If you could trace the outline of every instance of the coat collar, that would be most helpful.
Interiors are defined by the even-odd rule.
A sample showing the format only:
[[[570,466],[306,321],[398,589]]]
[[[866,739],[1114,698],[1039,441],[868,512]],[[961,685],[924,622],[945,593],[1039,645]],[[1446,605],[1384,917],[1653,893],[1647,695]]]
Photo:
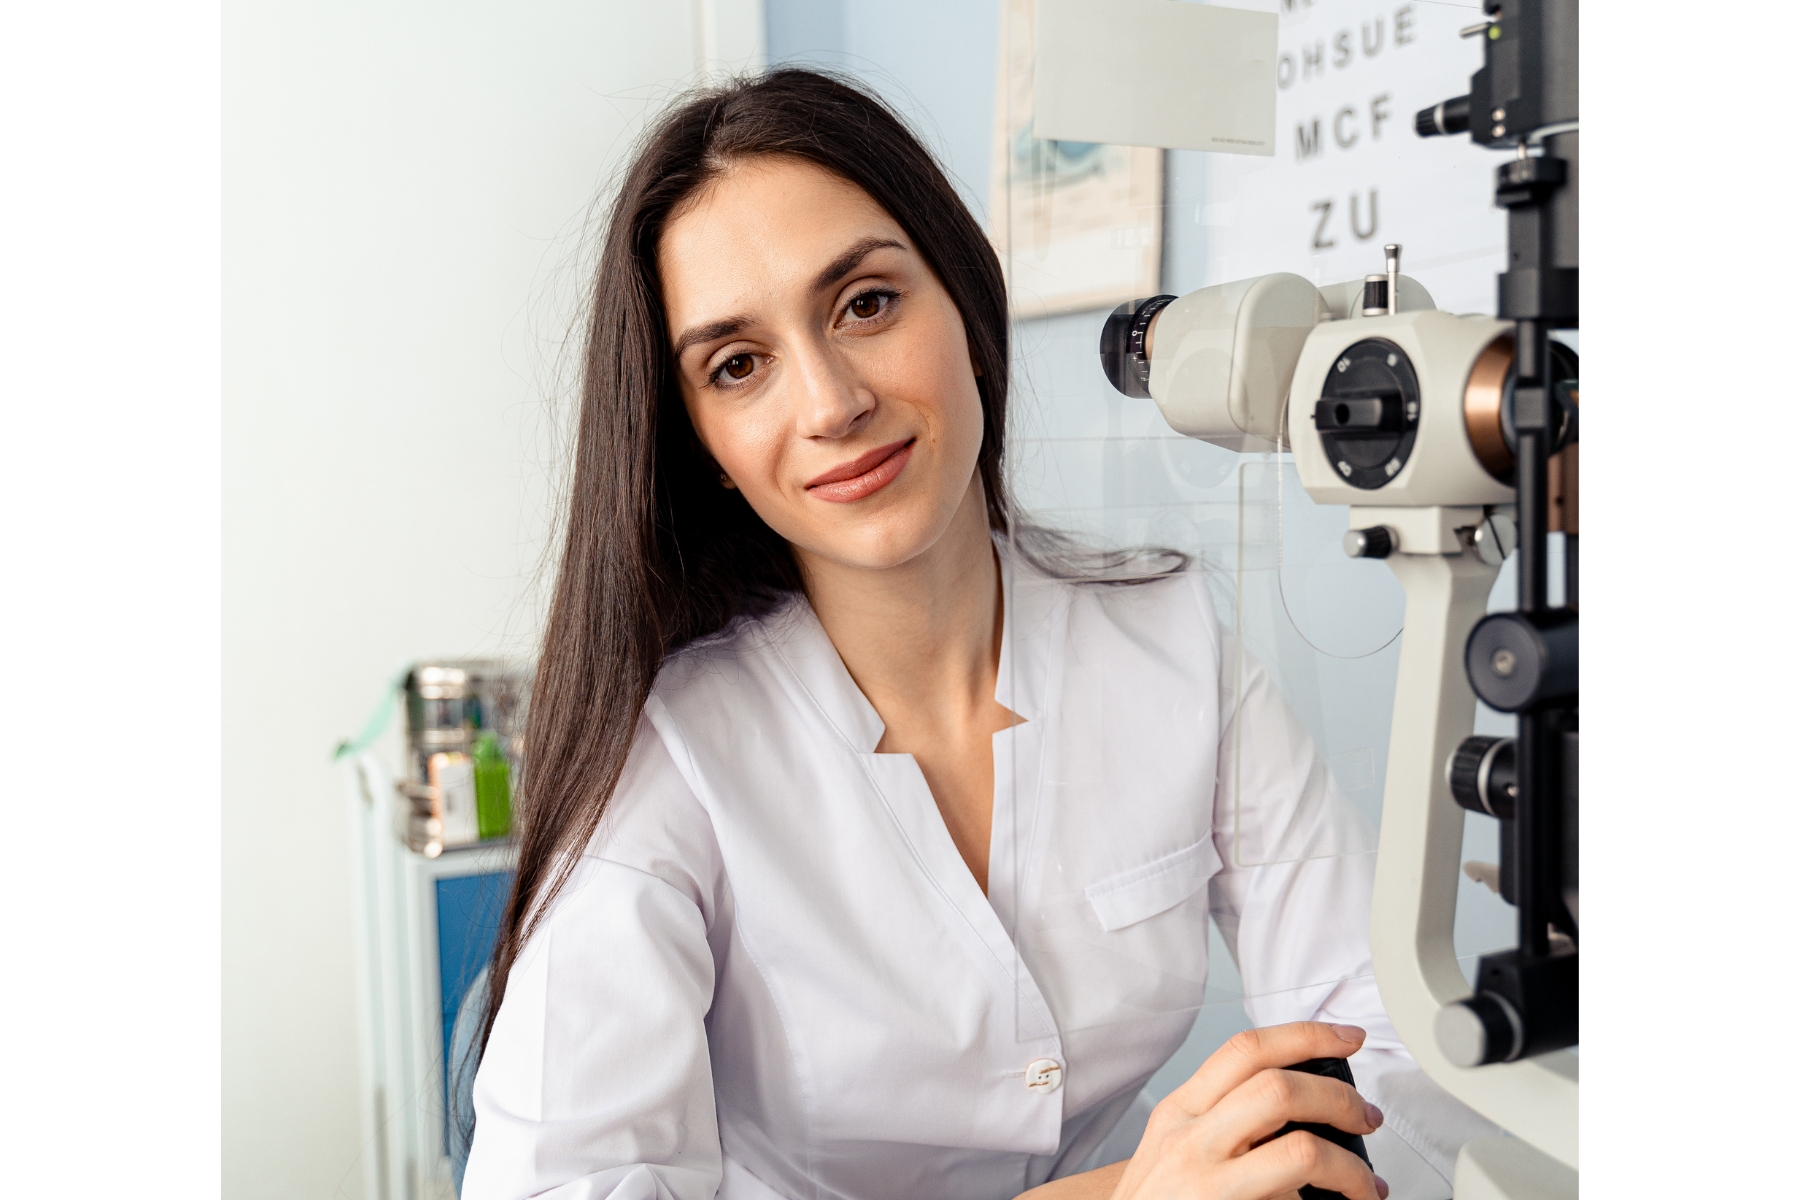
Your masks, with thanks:
[[[1055,582],[1032,570],[1002,536],[995,535],[1003,593],[1003,616],[996,700],[1029,722],[1042,720],[1051,671],[1056,630],[1061,626],[1062,596]],[[800,595],[764,624],[768,646],[784,661],[825,718],[853,750],[873,754],[885,731],[884,722],[850,675],[839,654],[804,595]]]

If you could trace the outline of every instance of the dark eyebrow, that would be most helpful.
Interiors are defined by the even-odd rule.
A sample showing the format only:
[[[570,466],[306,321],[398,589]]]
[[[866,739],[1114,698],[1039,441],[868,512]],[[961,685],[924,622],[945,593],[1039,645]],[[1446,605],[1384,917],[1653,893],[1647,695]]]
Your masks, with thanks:
[[[890,238],[871,236],[857,241],[831,261],[814,279],[813,291],[822,291],[835,285],[848,275],[870,254],[880,249],[908,249],[903,244]],[[751,324],[747,317],[735,316],[720,319],[688,329],[673,342],[673,355],[677,360],[693,345],[730,337]]]
[[[889,248],[903,250],[908,249],[904,245],[890,238],[871,236],[857,241],[831,261],[814,279],[813,288],[815,292],[830,288],[847,276],[870,254],[879,249]]]
[[[673,356],[678,360],[692,345],[729,337],[745,328],[750,323],[747,317],[728,317],[689,329],[674,341]]]

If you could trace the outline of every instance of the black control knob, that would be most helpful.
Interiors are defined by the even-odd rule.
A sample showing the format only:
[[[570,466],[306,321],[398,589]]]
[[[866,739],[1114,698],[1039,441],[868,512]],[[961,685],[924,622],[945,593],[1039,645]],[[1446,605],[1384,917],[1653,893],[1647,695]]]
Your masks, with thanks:
[[[1415,130],[1420,137],[1449,135],[1465,132],[1469,129],[1470,106],[1471,96],[1465,95],[1441,102],[1434,106],[1419,110],[1415,117]]]
[[[1464,809],[1505,820],[1514,819],[1517,794],[1515,739],[1477,735],[1463,740],[1447,764],[1448,783],[1453,797]]]
[[[1350,486],[1364,490],[1378,490],[1393,481],[1408,461],[1416,439],[1423,394],[1411,360],[1401,346],[1386,338],[1368,338],[1344,348],[1327,372],[1319,400],[1313,402],[1311,415],[1326,459]],[[1295,408],[1294,418],[1303,419],[1303,409]]]
[[[1350,530],[1344,535],[1343,545],[1346,555],[1355,558],[1384,559],[1392,553],[1395,545],[1392,531],[1387,526],[1377,525],[1368,528]]]
[[[1559,611],[1534,619],[1519,613],[1493,613],[1482,619],[1474,628],[1466,645],[1465,664],[1472,688],[1485,703],[1502,712],[1520,712],[1541,703],[1570,697],[1578,692],[1578,622],[1576,616]]]

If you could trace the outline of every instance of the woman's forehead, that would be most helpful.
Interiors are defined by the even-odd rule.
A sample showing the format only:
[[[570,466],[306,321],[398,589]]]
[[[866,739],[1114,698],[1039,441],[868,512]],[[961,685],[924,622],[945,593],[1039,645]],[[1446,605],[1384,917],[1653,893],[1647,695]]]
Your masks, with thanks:
[[[740,303],[764,291],[806,287],[818,271],[851,244],[870,237],[883,237],[909,244],[893,218],[861,188],[814,164],[786,157],[762,157],[731,166],[676,209],[667,224],[658,250],[658,266],[671,310],[691,304]]]

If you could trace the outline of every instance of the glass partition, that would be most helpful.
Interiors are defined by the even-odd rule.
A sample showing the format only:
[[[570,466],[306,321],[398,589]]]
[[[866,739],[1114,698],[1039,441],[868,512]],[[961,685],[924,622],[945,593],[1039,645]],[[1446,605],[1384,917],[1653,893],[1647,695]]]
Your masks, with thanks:
[[[1064,693],[1046,709],[1041,764],[1001,763],[1003,837],[1014,855],[1004,903],[1017,918],[1020,1037],[1159,1016],[1200,1019],[1187,1046],[1158,1081],[1172,1087],[1233,1030],[1315,1005],[1334,988],[1367,981],[1367,965],[1309,947],[1294,908],[1315,897],[1355,894],[1373,876],[1404,609],[1403,590],[1385,563],[1345,555],[1348,508],[1313,503],[1284,450],[1232,451],[1175,433],[1154,400],[1123,396],[1104,376],[1098,353],[1102,325],[1114,305],[1283,270],[1325,286],[1383,270],[1383,245],[1403,245],[1402,268],[1442,309],[1491,312],[1505,229],[1489,201],[1491,164],[1462,146],[1413,136],[1412,112],[1463,87],[1481,52],[1454,34],[1464,9],[1413,3],[1237,6],[1279,13],[1275,153],[1243,155],[1055,141],[1035,136],[1034,3],[1002,0],[988,224],[1008,275],[1016,324],[1008,460],[1025,519],[1096,549],[1169,548],[1191,562],[1183,582],[1093,588],[1092,608],[1125,613],[1115,669],[1192,666],[1193,689],[1165,712],[1103,684],[1106,665],[1063,663]],[[1498,858],[1492,821],[1468,821],[1457,943],[1465,962],[1513,943],[1513,910],[1479,880]],[[1113,857],[1121,822],[1166,825],[1164,854],[1135,864]],[[1132,754],[1141,795],[1103,796],[1083,783],[1106,776],[1111,754]],[[1209,946],[1176,946],[1169,931],[1192,926],[1194,905],[1214,912]],[[1335,914],[1317,938],[1366,927],[1367,912]],[[1207,671],[1217,672],[1216,721],[1200,719]],[[1484,711],[1477,732],[1508,732],[1508,720]],[[1510,607],[1510,572],[1496,586],[1496,607]],[[1022,620],[1032,615],[1015,579],[1013,599]],[[1218,639],[1209,651],[1197,629],[1212,624]],[[1166,811],[1181,788],[1191,812]],[[1065,556],[1050,569],[1082,569]],[[1023,696],[1030,681],[1002,685]]]

